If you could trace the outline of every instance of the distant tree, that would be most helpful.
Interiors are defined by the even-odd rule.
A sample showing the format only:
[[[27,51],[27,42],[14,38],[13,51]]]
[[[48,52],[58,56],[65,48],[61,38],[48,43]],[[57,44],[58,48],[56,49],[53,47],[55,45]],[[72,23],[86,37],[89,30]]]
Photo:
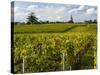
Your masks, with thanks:
[[[96,18],[93,22],[90,18],[90,20],[85,20],[84,23],[89,23],[89,24],[93,23],[97,23],[97,22]]]
[[[38,19],[32,11],[28,16],[27,19],[27,24],[29,24],[38,23]]]
[[[56,23],[62,23],[60,21],[56,21]]]
[[[97,23],[97,22],[96,18],[93,22],[93,23]]]
[[[21,22],[14,22],[15,25],[19,24]]]
[[[89,22],[90,23],[94,22],[90,19]]]
[[[46,21],[46,23],[49,23],[49,21]]]

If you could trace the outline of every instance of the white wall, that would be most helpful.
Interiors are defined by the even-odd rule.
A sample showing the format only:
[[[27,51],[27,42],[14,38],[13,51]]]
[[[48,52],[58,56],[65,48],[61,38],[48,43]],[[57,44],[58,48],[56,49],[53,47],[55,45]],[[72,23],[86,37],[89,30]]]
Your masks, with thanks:
[[[12,1],[8,0],[0,0],[0,75],[11,75],[10,70],[10,50],[11,52],[10,45],[10,35],[11,37],[10,32],[11,29],[10,24],[10,15],[11,17],[10,12],[10,2],[13,1],[26,1],[41,2],[56,3],[72,4],[88,5],[95,5],[99,7],[98,10],[99,8],[98,12],[99,14],[100,12],[100,7],[99,3],[100,5],[100,0],[10,0]],[[79,71],[70,71],[60,72],[56,72],[42,73],[43,74],[39,73],[35,73],[35,75],[48,75],[46,74],[53,75],[68,75],[66,74],[71,75],[82,75],[80,74],[85,75],[97,75],[99,74],[100,66],[100,60],[99,61],[99,69],[98,70],[84,70],[83,72],[83,70]],[[100,50],[99,52],[100,48],[100,41],[98,38],[98,57],[100,58]],[[98,19],[99,19],[98,22],[99,20],[98,29],[98,35],[100,35],[100,25],[99,27],[100,23],[100,14],[97,16],[99,16]],[[100,38],[100,36],[97,37]],[[29,74],[32,75],[34,74]],[[27,75],[29,75],[28,73]]]

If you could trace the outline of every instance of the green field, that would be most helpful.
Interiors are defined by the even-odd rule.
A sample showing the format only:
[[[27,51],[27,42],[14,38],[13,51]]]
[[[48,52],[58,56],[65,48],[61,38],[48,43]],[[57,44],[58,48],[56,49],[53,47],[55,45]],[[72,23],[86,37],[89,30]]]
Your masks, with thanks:
[[[55,71],[72,70],[90,69],[95,69],[97,64],[96,63],[97,42],[97,25],[95,24],[83,24],[65,23],[57,23],[55,24],[42,24],[24,25],[15,25],[14,28],[14,46],[12,49],[14,52],[14,73],[22,73],[22,69],[23,57],[25,60],[25,73],[34,72],[42,72]]]
[[[15,25],[14,28],[15,31],[13,32],[18,33],[52,33],[57,32],[55,33],[60,32],[67,32],[74,31],[72,32],[77,31],[92,31],[96,29],[96,25],[94,24],[88,24],[90,25],[86,24],[76,24],[66,23],[68,24],[64,23],[59,23],[61,24],[40,24],[26,25],[22,25],[18,24],[20,25]],[[88,30],[89,27],[90,30]],[[93,28],[94,28],[94,29],[93,30]]]

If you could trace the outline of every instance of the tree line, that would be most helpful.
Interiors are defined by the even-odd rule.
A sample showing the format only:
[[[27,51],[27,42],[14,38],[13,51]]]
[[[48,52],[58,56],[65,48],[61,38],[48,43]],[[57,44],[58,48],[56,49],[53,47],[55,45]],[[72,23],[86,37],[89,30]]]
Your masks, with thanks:
[[[73,16],[71,14],[70,20],[65,22],[61,21],[51,22],[49,20],[45,21],[39,21],[37,17],[36,17],[34,12],[32,12],[27,16],[26,20],[27,18],[27,22],[26,23],[24,22],[14,22],[14,24],[43,24],[56,23],[77,23],[73,21]],[[92,20],[91,19],[89,20],[85,20],[83,23],[89,23],[89,24],[93,23],[97,23],[97,20],[96,19]],[[78,23],[82,23],[83,22],[76,22]]]

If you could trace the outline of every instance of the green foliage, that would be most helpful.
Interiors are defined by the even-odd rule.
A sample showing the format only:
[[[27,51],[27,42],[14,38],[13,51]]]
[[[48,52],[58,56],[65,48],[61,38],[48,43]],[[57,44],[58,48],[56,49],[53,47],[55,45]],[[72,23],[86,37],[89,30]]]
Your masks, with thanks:
[[[85,25],[87,26],[79,26],[68,31],[63,33],[36,33],[24,34],[14,34],[14,68],[14,72],[17,73],[22,73],[22,61],[24,57],[25,59],[25,71],[26,73],[33,72],[40,72],[57,71],[62,71],[63,63],[62,59],[62,55],[63,53],[65,54],[64,59],[65,57],[65,70],[70,70],[70,67],[72,67],[72,70],[74,66],[77,67],[79,66],[79,69],[91,69],[96,68],[97,62],[96,62],[97,42],[96,32],[96,28],[93,24],[93,26],[89,26]],[[60,30],[61,25],[55,25],[50,28],[49,28],[48,24],[46,27],[44,24],[45,29],[48,28],[48,30],[50,29],[50,31],[51,31],[53,27],[58,27],[58,30]],[[79,62],[80,63],[73,64],[73,61],[77,58],[75,58],[79,53],[82,54],[78,56]],[[28,32],[31,32],[31,26],[29,26],[30,31]],[[39,32],[38,31],[38,30],[36,31],[33,27],[33,31]],[[42,27],[40,27],[41,32],[42,31],[43,31]],[[66,29],[71,27],[70,24]],[[19,29],[19,33],[20,32],[20,28],[18,28],[15,32]],[[62,31],[63,27],[63,25],[61,29]],[[91,31],[91,27],[92,29],[94,31]],[[39,27],[36,27],[36,29],[39,28]],[[64,27],[66,27],[65,24]],[[83,53],[83,54],[80,53],[84,52]],[[78,28],[77,30],[75,29]],[[26,27],[28,27],[27,25]],[[88,30],[87,28],[88,26]],[[75,69],[77,69],[76,67]],[[34,25],[33,26],[34,28]],[[55,31],[55,28],[54,29]]]
[[[72,34],[62,34],[64,35],[56,34],[51,34],[37,35],[31,34],[27,36],[25,35],[15,35],[15,39],[16,41],[14,42],[15,46],[14,51],[15,52],[14,55],[15,64],[14,65],[16,70],[15,72],[20,69],[19,73],[23,71],[22,70],[21,66],[23,57],[25,57],[25,72],[41,72],[54,71],[58,71],[62,70],[62,53],[65,53],[66,54],[65,59],[66,59],[65,62],[65,70],[68,70],[69,68],[69,66],[71,66],[75,56],[83,47],[84,49],[84,46],[91,37],[89,38],[88,39],[88,35],[90,35],[90,34],[85,34],[84,36],[80,36],[79,38],[80,33],[75,34],[75,36],[74,36],[73,32]],[[94,61],[89,59],[93,58],[93,56],[92,55],[88,53],[87,55],[87,52],[82,60],[83,65],[81,65],[81,68],[85,69],[89,69],[94,67]],[[97,48],[96,47],[96,43],[94,46],[92,45],[91,44],[91,49],[88,50],[90,50],[94,52],[94,51],[93,47]],[[95,35],[92,35],[91,33],[92,38],[93,37],[92,39],[94,39]],[[92,42],[94,41],[90,41],[88,42]],[[78,41],[80,43],[77,43]],[[89,62],[91,61],[92,63]],[[19,64],[19,68],[18,66]],[[77,39],[77,42],[76,41]]]

